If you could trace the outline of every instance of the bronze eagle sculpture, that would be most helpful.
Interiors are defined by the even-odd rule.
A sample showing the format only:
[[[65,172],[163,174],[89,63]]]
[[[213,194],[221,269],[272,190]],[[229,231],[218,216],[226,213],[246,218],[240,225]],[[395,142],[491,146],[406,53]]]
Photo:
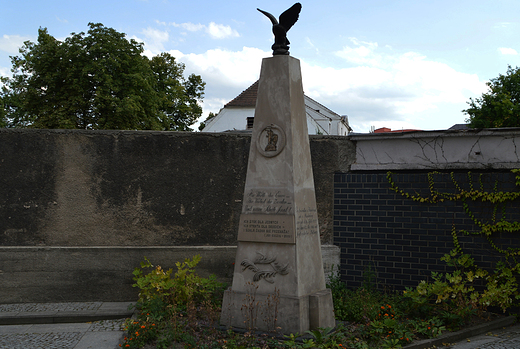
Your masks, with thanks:
[[[290,8],[284,12],[279,16],[279,21],[271,14],[267,12],[257,8],[257,10],[267,16],[271,21],[273,25],[272,30],[275,37],[275,41],[271,48],[273,51],[273,55],[289,55],[289,45],[290,43],[286,35],[290,28],[295,24],[299,17],[300,12],[302,7],[300,3],[296,3]]]

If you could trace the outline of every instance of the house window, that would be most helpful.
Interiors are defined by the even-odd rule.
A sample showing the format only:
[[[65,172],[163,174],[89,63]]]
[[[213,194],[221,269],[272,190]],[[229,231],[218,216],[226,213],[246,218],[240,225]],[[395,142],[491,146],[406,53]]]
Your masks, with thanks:
[[[247,125],[246,129],[252,129],[253,127],[254,121],[254,117],[247,117]]]

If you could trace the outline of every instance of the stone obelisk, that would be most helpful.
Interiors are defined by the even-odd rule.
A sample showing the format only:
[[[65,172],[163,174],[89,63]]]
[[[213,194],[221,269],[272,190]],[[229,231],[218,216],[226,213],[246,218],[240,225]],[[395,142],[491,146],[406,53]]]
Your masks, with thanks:
[[[288,55],[276,55],[262,60],[246,181],[238,234],[238,245],[232,287],[225,292],[222,308],[221,323],[228,326],[272,330],[274,326],[284,333],[300,333],[320,327],[335,327],[331,291],[326,289],[321,252],[315,194],[300,65],[300,61]]]

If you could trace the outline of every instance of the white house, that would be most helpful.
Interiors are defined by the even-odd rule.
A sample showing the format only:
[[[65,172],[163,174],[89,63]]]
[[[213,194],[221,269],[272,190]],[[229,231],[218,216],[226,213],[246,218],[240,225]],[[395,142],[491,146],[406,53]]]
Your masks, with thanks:
[[[251,130],[253,126],[256,101],[258,86],[258,80],[256,82],[224,106],[215,117],[207,121],[203,132],[218,132]],[[341,116],[332,111],[304,94],[308,130],[309,134],[338,135],[348,135],[352,130],[349,125],[347,115]]]

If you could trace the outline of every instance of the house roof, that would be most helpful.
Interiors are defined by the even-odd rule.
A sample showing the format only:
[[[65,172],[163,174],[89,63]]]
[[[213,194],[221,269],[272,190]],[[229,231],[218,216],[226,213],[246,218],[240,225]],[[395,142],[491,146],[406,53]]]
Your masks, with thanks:
[[[409,129],[393,130],[389,129],[391,128],[381,127],[383,128],[376,129],[372,132],[375,133],[390,133],[407,132],[411,132],[420,131],[422,130],[414,129]]]
[[[228,103],[224,105],[225,108],[230,107],[256,107],[256,101],[258,90],[259,80],[253,83],[253,84],[243,91],[236,97]],[[310,100],[319,106],[323,109],[326,110],[331,114],[339,118],[340,116],[336,113],[331,110],[320,103],[314,100],[306,95],[303,96]],[[313,109],[315,112],[320,113],[320,109]],[[307,104],[306,102],[306,108],[311,108]]]
[[[470,129],[468,125],[469,124],[457,124],[453,125],[453,126],[448,129],[450,130],[466,130]]]
[[[256,107],[256,101],[258,89],[259,80],[258,80],[249,87],[228,103],[223,106],[226,107]]]
[[[216,116],[208,121],[206,125],[205,131],[212,132],[222,132],[226,130],[237,130],[246,125],[245,119],[254,118],[259,82],[258,80],[229,102],[220,110]],[[349,133],[352,130],[348,124],[348,119],[347,115],[341,116],[304,94],[305,110],[307,119],[308,127],[316,130],[324,134],[339,134],[338,131],[343,133],[345,126]]]

